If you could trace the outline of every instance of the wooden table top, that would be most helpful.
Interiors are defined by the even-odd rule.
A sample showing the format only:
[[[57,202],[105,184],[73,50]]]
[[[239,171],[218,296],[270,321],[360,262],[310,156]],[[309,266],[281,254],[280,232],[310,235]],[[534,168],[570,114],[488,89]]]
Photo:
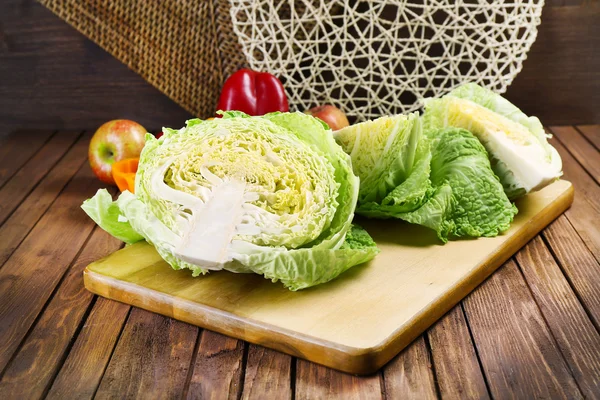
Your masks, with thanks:
[[[94,296],[83,288],[82,271],[87,264],[120,248],[123,244],[101,230],[78,207],[102,185],[93,175],[86,161],[90,133],[41,131],[9,137],[0,144],[0,399],[71,398],[205,398],[210,394],[216,398],[387,398],[599,398],[600,386],[600,125],[549,127],[554,136],[551,141],[563,159],[564,178],[573,182],[576,191],[573,205],[465,299],[375,375],[364,377],[352,376],[136,308]]]

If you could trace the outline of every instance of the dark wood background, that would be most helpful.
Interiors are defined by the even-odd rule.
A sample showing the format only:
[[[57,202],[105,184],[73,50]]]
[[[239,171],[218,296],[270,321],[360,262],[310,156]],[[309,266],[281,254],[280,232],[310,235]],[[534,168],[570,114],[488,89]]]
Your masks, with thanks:
[[[191,115],[107,53],[34,0],[1,0],[0,5],[0,136],[16,131],[27,131],[41,129],[71,130],[76,129],[93,129],[109,119],[124,118],[136,120],[153,132],[163,126],[179,126]],[[600,1],[548,0],[544,10],[538,37],[521,72],[507,92],[507,97],[526,112],[540,117],[545,125],[600,123]]]

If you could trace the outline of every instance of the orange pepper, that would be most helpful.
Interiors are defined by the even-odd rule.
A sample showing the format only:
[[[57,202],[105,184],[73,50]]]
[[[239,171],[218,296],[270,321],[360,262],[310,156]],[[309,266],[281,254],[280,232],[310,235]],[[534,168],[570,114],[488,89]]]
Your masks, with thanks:
[[[139,158],[131,158],[118,161],[112,164],[112,175],[118,187],[121,192],[128,190],[133,193],[135,188],[135,177],[138,167],[139,162]]]

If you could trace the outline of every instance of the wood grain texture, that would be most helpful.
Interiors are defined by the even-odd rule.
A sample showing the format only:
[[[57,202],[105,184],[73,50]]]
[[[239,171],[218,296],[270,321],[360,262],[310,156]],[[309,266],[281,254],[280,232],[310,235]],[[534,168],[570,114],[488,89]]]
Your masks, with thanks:
[[[89,142],[90,134],[81,137],[62,159],[55,165],[24,200],[17,207],[4,224],[0,224],[0,268],[19,245],[56,198],[67,183],[79,169],[86,159]],[[1,193],[5,189],[0,189]],[[5,195],[10,198],[10,194]]]
[[[8,260],[0,271],[0,346],[0,370],[4,369],[10,358],[51,295],[54,289],[88,237],[94,227],[94,222],[79,209],[83,200],[94,194],[102,183],[95,179],[88,165],[84,165],[79,171],[21,244]]]
[[[36,324],[24,342],[16,356],[8,366],[0,383],[0,398],[40,398],[53,378],[82,319],[92,300],[93,295],[83,287],[81,277],[83,269],[93,260],[108,255],[121,247],[121,242],[97,227],[90,239],[62,282],[39,318]]]
[[[538,288],[540,293],[536,294],[536,290],[532,285],[531,290],[542,311],[543,317],[547,319],[545,306],[540,299],[548,299],[550,315],[562,316],[565,311],[569,315],[560,321],[548,319],[549,330],[556,337],[555,346],[546,346],[545,340],[539,340],[539,333],[531,334],[531,329],[539,324],[539,315],[532,318],[529,312],[522,312],[523,306],[512,305],[507,308],[505,304],[521,301],[523,290],[513,290],[514,280],[524,280],[520,274],[502,275],[501,280],[497,285],[504,285],[508,287],[502,299],[498,300],[497,291],[493,291],[492,301],[481,301],[479,315],[485,315],[484,322],[488,325],[478,334],[490,337],[485,342],[488,362],[485,377],[499,380],[506,379],[508,383],[504,384],[495,383],[497,387],[509,388],[500,396],[492,390],[495,397],[522,397],[535,391],[528,389],[529,381],[522,376],[537,375],[537,368],[547,368],[553,376],[555,367],[549,367],[546,360],[541,361],[532,355],[542,352],[549,359],[553,359],[558,348],[564,356],[569,371],[575,378],[575,382],[581,386],[581,391],[568,393],[569,397],[576,398],[580,393],[589,394],[588,387],[593,388],[594,379],[598,374],[593,371],[586,375],[585,370],[593,365],[593,352],[598,346],[590,346],[586,349],[581,349],[588,337],[577,338],[578,331],[568,334],[571,328],[570,315],[576,310],[576,322],[581,316],[581,306],[571,307],[573,293],[565,295],[568,301],[563,301],[565,279],[555,275],[557,265],[548,257],[547,248],[545,253],[527,256],[533,263],[535,277],[539,282]],[[68,314],[65,310],[61,312],[56,305],[60,303],[56,298],[52,298],[27,336],[20,349],[6,370],[5,375],[12,383],[0,382],[0,390],[4,390],[4,385],[16,387],[11,378],[19,380],[24,376],[14,374],[16,363],[23,366],[22,373],[30,376],[34,375],[34,371],[41,371],[39,376],[42,381],[46,380],[49,372],[40,370],[44,364],[52,371],[60,369],[48,394],[51,399],[72,398],[92,398],[98,387],[119,337],[130,307],[124,304],[100,298],[95,303],[91,311],[73,344],[61,368],[61,357],[57,357],[57,350],[50,348],[45,344],[35,347],[29,344],[36,338],[42,339],[44,344],[57,338],[41,337],[39,329],[43,326],[49,327],[58,321],[47,317],[53,315],[58,318],[62,314]],[[231,340],[235,345],[210,345],[212,353],[205,355],[205,368],[188,370],[187,377],[192,388],[193,377],[196,390],[202,386],[205,390],[183,391],[190,397],[207,397],[207,394],[215,393],[221,398],[238,398],[246,395],[243,390],[245,381],[253,387],[251,393],[266,393],[261,389],[270,384],[261,378],[266,375],[274,376],[276,368],[264,368],[275,359],[281,361],[290,357],[270,350],[264,350],[268,355],[253,356],[252,348],[263,349],[251,344],[245,357],[244,352],[244,343],[215,333],[204,331],[201,336],[211,334],[220,339],[220,344]],[[574,227],[573,218],[571,214],[569,220],[564,215],[560,217],[543,232],[543,237],[548,245],[571,286],[592,320],[597,320],[598,300],[598,263],[587,246],[589,242],[583,243]],[[434,377],[437,381],[439,392],[442,398],[470,397],[464,393],[471,393],[468,384],[462,383],[460,373],[466,374],[465,370],[469,370],[470,357],[467,345],[466,356],[462,356],[461,340],[468,339],[468,333],[464,335],[467,325],[461,326],[460,315],[452,323],[448,329],[449,316],[456,317],[456,308],[428,331],[427,335],[431,349],[431,355],[426,361],[432,365],[435,372]],[[304,363],[311,366],[321,381],[320,388],[311,388],[310,392],[340,398],[339,393],[346,394],[351,392],[356,397],[369,398],[382,398],[381,390],[386,391],[380,380],[379,390],[369,390],[377,386],[371,377],[364,378],[352,377],[314,364]],[[5,225],[28,204],[33,207],[32,212],[36,212],[35,203],[29,200],[69,156],[80,143],[81,139],[47,175],[19,208],[14,212]],[[523,334],[527,339],[523,345],[505,353],[507,338],[523,324]],[[455,377],[459,384],[448,381],[452,374],[446,374],[444,367],[452,368],[451,360],[459,357],[464,357],[463,363],[464,369]],[[575,164],[576,168],[566,164],[567,171],[587,176],[587,180],[581,179],[579,175],[572,175],[579,182],[589,183],[586,190],[590,191],[592,186],[596,184],[579,164]],[[66,181],[58,179],[57,188],[52,184],[47,186],[50,193],[54,193],[45,208],[52,204],[49,212],[56,214],[54,200]],[[539,385],[547,385],[552,388],[562,384],[561,377],[538,376]],[[33,378],[29,381],[23,380],[20,387],[31,386],[27,393],[37,393],[38,384]],[[472,314],[467,313],[474,334],[476,347],[479,352],[482,345],[478,340],[476,330],[481,327],[481,323],[475,327],[472,321]],[[67,284],[72,278],[67,274],[54,295],[62,297]],[[509,329],[505,327],[505,321],[496,314],[501,309],[501,315],[512,315]],[[73,306],[76,313],[80,306],[76,298],[73,305],[65,303],[66,297],[61,300],[67,309]],[[203,358],[200,351],[201,338],[197,342],[198,348],[197,357],[192,364],[197,365],[196,361]],[[594,222],[594,208],[588,208],[587,218]],[[299,380],[294,380],[294,396],[302,396],[297,386]],[[529,283],[530,279],[524,266],[525,262],[519,257],[519,262]],[[76,192],[69,189],[73,183],[71,181],[65,191],[72,196],[77,196]],[[34,296],[18,306],[31,307],[28,302],[37,300]],[[65,315],[68,329],[72,329],[71,315]],[[521,362],[513,362],[512,357],[519,359],[517,352],[525,354]],[[65,207],[63,191],[57,201]],[[548,389],[544,393],[553,393],[552,397],[560,397],[560,394]],[[472,376],[474,381],[478,382],[478,375],[475,370]],[[501,357],[493,357],[494,351],[501,352]],[[97,228],[86,247],[90,246],[96,233]],[[5,286],[1,286],[0,297],[4,294]],[[442,343],[445,339],[445,345],[436,347],[436,343]],[[550,271],[543,271],[547,265],[551,266]],[[554,304],[554,297],[558,298],[559,305]],[[252,364],[254,359],[266,360]],[[29,225],[28,232],[39,216]],[[62,346],[61,339],[56,342],[58,347]],[[52,358],[48,360],[40,358],[47,355]],[[567,384],[565,391],[571,389],[571,384]],[[445,326],[445,330],[439,330],[437,326]],[[59,332],[65,327],[59,327],[54,330]],[[26,364],[37,353],[31,364]],[[573,322],[574,330],[580,324]],[[588,325],[584,331],[589,333],[589,319]],[[582,217],[586,214],[582,212],[576,216]],[[458,332],[462,332],[463,336],[457,338]],[[565,335],[561,344],[560,334]],[[223,356],[228,353],[234,353],[233,356]],[[61,237],[60,231],[54,237]],[[233,351],[223,350],[225,346]],[[578,190],[576,197],[582,196]],[[69,274],[78,264],[74,264]],[[44,296],[45,291],[41,289],[41,295]],[[312,383],[304,383],[304,388]],[[453,393],[463,393],[456,397]],[[56,360],[56,364],[51,363],[52,359]],[[30,371],[28,366],[35,365]],[[0,248],[4,243],[0,239]],[[357,383],[349,378],[356,378]],[[594,201],[585,197],[586,201]],[[493,345],[500,348],[494,350]],[[578,372],[583,374],[578,378]],[[299,361],[294,367],[298,368]],[[80,189],[86,185],[79,185]],[[79,208],[73,207],[71,211]],[[291,376],[295,371],[290,371]],[[392,398],[388,393],[387,398]],[[255,388],[261,388],[260,392]]]
[[[52,130],[43,130],[41,131],[25,131],[17,132],[2,142],[0,149],[0,188],[26,163],[53,134]],[[22,135],[27,136],[28,140],[22,140]],[[0,135],[9,133],[7,131],[3,131]]]
[[[437,382],[442,399],[488,399],[489,395],[465,318],[462,308],[459,304],[449,312],[427,331]]]
[[[186,378],[191,361],[195,343],[199,328],[184,323],[139,309],[132,309],[120,339],[96,393],[95,398],[100,399],[127,398],[178,398],[182,396]]]
[[[554,7],[573,6],[579,6],[583,4],[586,0],[549,0],[545,2],[546,5]]]
[[[578,125],[576,128],[592,143],[597,150],[600,150],[600,125]]]
[[[23,200],[36,185],[61,158],[77,138],[81,132],[62,132],[55,135],[27,162],[26,166],[20,169],[0,190],[0,224],[2,224],[10,214]]]
[[[383,398],[383,388],[381,384],[381,378],[379,374],[368,376],[357,376],[351,375],[300,359],[298,359],[296,365],[295,399],[298,400],[321,399],[330,399],[335,398],[352,400],[353,399],[371,399],[375,400]]]
[[[559,153],[563,162],[563,178],[571,181],[577,194],[575,197],[572,205],[565,213],[568,219],[581,237],[598,262],[600,262],[600,225],[597,221],[597,216],[600,215],[600,187],[586,172],[583,168],[555,137],[549,141],[556,149]]]
[[[383,370],[384,384],[386,397],[394,399],[437,399],[434,371],[432,369],[431,355],[429,350],[426,345],[424,337],[421,336],[402,352],[388,363]]]
[[[102,298],[98,298],[76,339],[64,363],[61,367],[50,389],[46,398],[59,400],[67,398],[86,399],[92,399],[97,390],[130,310],[130,306],[125,304]]]
[[[506,97],[529,115],[537,115],[545,125],[588,123],[600,123],[600,76],[597,72],[600,68],[600,8],[596,0],[590,1],[579,1],[580,5],[574,6],[544,7],[537,37],[528,54],[521,71],[507,90]],[[572,3],[568,0],[564,3]]]
[[[164,126],[181,127],[184,121],[192,116],[139,76],[34,0],[3,0],[0,4],[0,76],[11,78],[0,80],[0,135],[21,128],[43,129],[49,127],[56,129],[95,129],[108,120],[119,118],[134,119],[153,132]]]
[[[584,305],[596,327],[600,327],[600,279],[598,279],[598,271],[600,271],[600,265],[593,256],[578,235],[576,231],[565,216],[561,216],[543,231],[543,236],[547,241],[562,270],[576,293],[580,302]]]
[[[595,180],[597,184],[600,184],[600,153],[575,127],[566,126],[564,127],[550,127],[551,132],[556,135],[563,144],[580,164],[581,164],[591,177]]]
[[[238,399],[242,389],[242,377],[244,373],[243,357],[244,353],[244,342],[214,332],[203,330],[201,335],[186,398],[191,399]]]
[[[552,255],[538,235],[516,254],[516,259],[547,324],[551,331],[584,397],[590,399],[600,395],[600,336],[555,261]]]
[[[279,399],[283,400],[292,398],[292,378],[291,373],[293,360],[291,356],[260,346],[249,344],[248,353],[245,371],[244,385],[242,395],[242,399]]]
[[[433,232],[419,226],[402,224],[395,221],[360,221],[371,234],[382,251],[373,262],[352,269],[330,283],[295,293],[253,274],[234,274],[224,271],[194,279],[187,270],[174,271],[163,261],[152,246],[141,241],[89,266],[84,275],[85,286],[95,293],[232,336],[351,373],[367,374],[376,371],[457,303],[518,249],[566,208],[572,200],[572,191],[569,182],[560,181],[519,201],[519,212],[509,232],[501,236],[470,241],[452,241],[441,247]]]
[[[497,398],[521,398],[525,399],[542,398],[583,398],[571,373],[526,284],[515,263],[511,260],[500,269],[463,301],[467,319],[472,330],[473,336],[492,397]]]

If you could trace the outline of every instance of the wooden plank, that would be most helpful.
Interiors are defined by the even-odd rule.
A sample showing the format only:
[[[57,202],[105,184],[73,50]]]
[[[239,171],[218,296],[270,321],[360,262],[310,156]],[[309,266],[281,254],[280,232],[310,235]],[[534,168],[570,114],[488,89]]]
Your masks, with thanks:
[[[581,393],[527,286],[514,261],[510,260],[462,302],[485,375],[493,398],[582,398]]]
[[[139,242],[87,267],[84,277],[85,286],[95,293],[241,339],[351,373],[368,374],[376,371],[442,316],[569,205],[573,195],[570,183],[559,181],[518,201],[520,211],[509,232],[494,238],[482,238],[475,241],[452,241],[442,246],[433,232],[420,226],[402,224],[395,221],[361,220],[361,224],[371,233],[381,251],[371,263],[351,269],[333,282],[294,293],[255,274],[234,274],[223,270],[196,279],[186,270],[175,271],[162,259],[150,244]]]
[[[600,45],[600,8],[595,1],[585,1],[580,6],[554,7],[544,7],[536,39],[527,55],[522,70],[516,77],[507,90],[506,97],[529,115],[537,115],[545,124],[562,125],[580,123],[598,123],[600,119],[600,74],[600,53],[598,49]],[[565,0],[569,3],[574,0]]]
[[[551,132],[557,136],[562,143],[599,185],[600,183],[600,152],[577,130],[573,127],[569,126],[554,126],[550,128]]]
[[[156,397],[160,392],[160,397],[167,398],[178,398],[182,396],[186,378],[191,361],[195,342],[198,334],[198,328],[181,322],[139,309],[132,309],[122,334],[95,396],[96,399],[123,398],[141,398]]]
[[[576,192],[572,206],[565,213],[568,219],[581,237],[596,259],[600,263],[600,224],[597,222],[600,217],[600,187],[586,172],[582,167],[565,148],[562,143],[555,138],[549,141],[558,150],[563,162],[563,166],[564,178],[572,182]]]
[[[552,7],[573,6],[578,6],[582,5],[585,0],[549,0],[545,2],[545,6]]]
[[[164,126],[180,128],[191,115],[121,62],[102,49],[37,2],[23,2],[19,0],[2,0],[0,4],[0,13],[3,33],[0,37],[0,76],[8,78],[0,80],[0,128],[9,132],[15,128],[43,127],[60,127],[64,129],[74,129],[84,127],[94,129],[109,120],[117,118],[134,119],[153,132]]]
[[[600,327],[600,281],[598,278],[599,264],[582,241],[577,232],[569,222],[565,216],[561,216],[543,231],[543,235],[549,244],[554,255],[558,261],[563,272],[567,277],[582,304],[584,305],[596,327]]]
[[[87,150],[91,133],[81,137],[69,151],[24,200],[0,228],[0,268],[15,250],[40,218],[47,210],[63,188],[78,170],[87,158]]]
[[[385,392],[387,398],[396,399],[404,399],[408,398],[417,399],[437,399],[437,391],[435,383],[435,377],[433,372],[430,352],[426,345],[425,338],[422,336],[417,339],[407,348],[384,367],[383,372]]]
[[[594,145],[597,150],[600,150],[600,125],[579,125],[575,127]]]
[[[299,400],[336,398],[343,399],[383,399],[383,390],[380,374],[368,376],[360,376],[351,375],[335,370],[307,361],[301,359],[297,359],[296,368],[295,399]]]
[[[69,345],[93,299],[93,295],[83,287],[81,280],[82,271],[89,262],[105,256],[121,247],[121,242],[115,239],[99,228],[96,228],[90,239],[43,312],[13,360],[8,366],[0,383],[0,398],[40,398],[51,381],[60,366]],[[104,317],[112,319],[112,314]]]
[[[204,330],[201,335],[197,351],[192,374],[186,396],[189,399],[204,399],[208,398],[223,399],[238,399],[242,389],[242,378],[244,371],[243,359],[244,349],[244,342],[210,331]]]
[[[8,260],[0,271],[0,346],[0,370],[3,370],[61,278],[85,242],[94,227],[94,222],[78,208],[83,200],[94,194],[103,184],[94,177],[87,163],[82,167],[23,242]]]
[[[449,312],[445,316],[429,329],[427,333],[432,355],[436,378],[442,399],[488,399],[489,395],[465,318],[462,308],[459,304]]]
[[[86,399],[92,399],[97,390],[118,339],[131,307],[125,304],[98,297],[91,311],[76,339],[67,357],[51,387],[46,398],[59,400],[67,398]]]
[[[0,226],[12,212],[23,200],[36,185],[62,157],[80,134],[80,132],[60,132],[55,135],[20,169],[0,190]]]
[[[585,398],[594,398],[600,394],[600,336],[576,296],[542,239],[538,236],[517,253],[516,258],[534,297],[576,381],[578,386]]]
[[[45,130],[43,131],[24,131],[16,132],[3,142],[0,148],[0,188],[32,157],[52,135],[52,131]]]
[[[250,344],[248,351],[243,390],[242,395],[242,399],[292,399],[292,393],[291,366],[294,361],[291,356],[260,346]]]

